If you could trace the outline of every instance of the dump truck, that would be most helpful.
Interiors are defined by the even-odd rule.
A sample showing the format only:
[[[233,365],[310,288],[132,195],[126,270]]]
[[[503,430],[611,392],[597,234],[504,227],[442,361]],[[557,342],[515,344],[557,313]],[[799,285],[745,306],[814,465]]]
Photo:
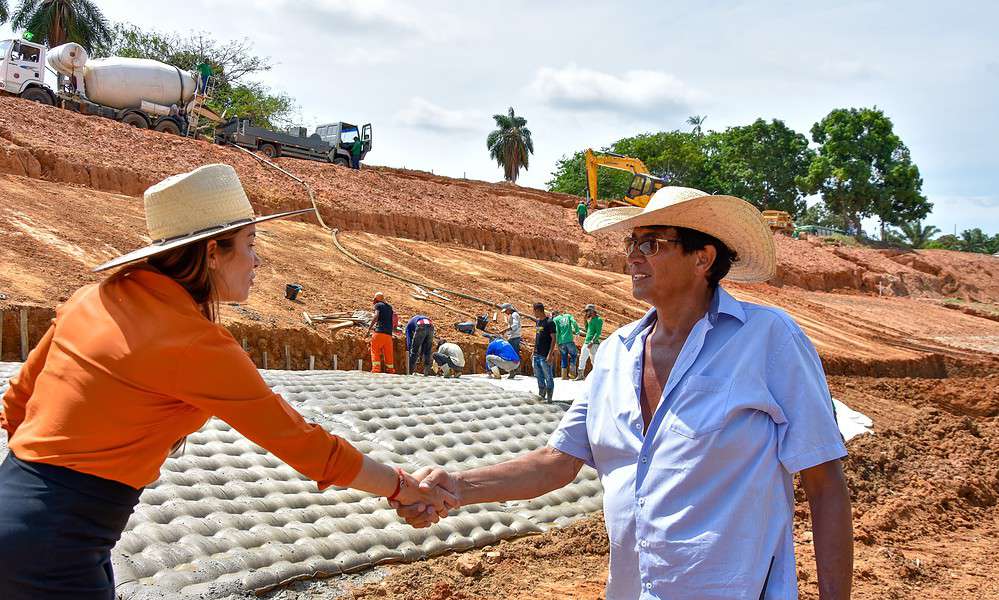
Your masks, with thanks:
[[[366,124],[360,128],[349,123],[339,122],[321,125],[310,136],[304,127],[291,127],[284,131],[273,131],[265,128],[253,126],[248,118],[234,117],[217,126],[215,134],[215,142],[222,145],[229,144],[260,152],[270,158],[285,156],[303,159],[330,162],[344,166],[350,165],[350,148],[356,136],[362,140],[362,160],[372,148],[372,124]]]
[[[597,208],[598,188],[598,167],[605,167],[632,173],[633,177],[628,189],[624,198],[609,200],[607,206],[615,205],[645,207],[654,193],[666,185],[666,181],[650,174],[648,169],[643,162],[639,159],[608,152],[597,153],[588,148],[584,153],[588,200]]]
[[[0,76],[3,84],[0,91],[34,101],[89,115],[96,115],[117,120],[135,127],[174,134],[187,134],[191,128],[191,116],[208,112],[203,106],[208,82],[201,81],[199,75],[153,60],[116,57],[92,60],[83,47],[75,43],[68,43],[51,49],[25,40],[0,40]],[[60,89],[54,91],[44,83],[46,64],[67,83]]]

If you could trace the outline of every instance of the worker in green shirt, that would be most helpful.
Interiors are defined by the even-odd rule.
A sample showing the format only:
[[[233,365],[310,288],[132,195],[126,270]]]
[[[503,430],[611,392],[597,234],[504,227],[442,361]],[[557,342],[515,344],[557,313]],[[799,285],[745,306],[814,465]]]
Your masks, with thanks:
[[[207,90],[209,79],[213,74],[212,68],[208,62],[205,61],[198,64],[196,68],[199,74],[199,79],[198,84],[200,93],[204,94]]]
[[[603,320],[598,314],[594,304],[588,304],[584,309],[584,321],[586,333],[579,361],[579,366],[575,380],[583,380],[588,360],[594,359],[599,345],[602,332]]]
[[[572,314],[567,312],[563,312],[553,318],[556,329],[556,339],[561,355],[562,379],[569,379],[576,376],[576,363],[578,355],[578,350],[573,338],[582,331]]]
[[[585,199],[581,199],[578,205],[576,210],[579,223],[581,228],[588,214],[588,207]]]
[[[358,136],[355,136],[350,150],[351,158],[351,167],[354,169],[359,169],[360,160],[363,149],[363,143]]]

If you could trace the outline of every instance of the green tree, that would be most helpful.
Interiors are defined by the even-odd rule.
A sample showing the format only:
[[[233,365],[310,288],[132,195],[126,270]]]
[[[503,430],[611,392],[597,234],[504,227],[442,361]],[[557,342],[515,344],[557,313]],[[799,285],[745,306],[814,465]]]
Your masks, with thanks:
[[[533,143],[530,130],[526,126],[527,120],[516,115],[514,109],[510,107],[507,115],[497,114],[493,117],[498,128],[488,134],[486,142],[490,155],[504,171],[504,180],[516,183],[521,168],[527,170],[529,166],[529,155],[534,152]]]
[[[991,245],[991,239],[979,228],[973,228],[961,232],[960,237],[960,249],[965,252],[980,253],[990,253]]]
[[[203,32],[195,32],[185,36],[142,29],[129,23],[118,23],[113,26],[111,40],[96,49],[95,56],[117,56],[157,60],[188,71],[194,70],[199,63],[207,62],[213,69],[214,91],[206,105],[220,115],[248,117],[255,126],[277,128],[291,124],[291,119],[296,109],[294,99],[286,94],[270,90],[267,86],[251,80],[252,76],[272,69],[271,59],[253,54],[249,39],[221,42]]]
[[[923,226],[921,221],[914,221],[900,224],[899,226],[903,240],[910,246],[917,249],[923,248],[929,243],[933,236],[941,231],[935,226],[929,225]]]
[[[758,119],[750,125],[727,128],[724,132],[713,133],[705,138],[705,150],[712,191],[744,198],[763,210],[783,210],[796,217],[806,210],[804,194],[798,183],[806,177],[815,154],[808,146],[807,137],[789,128],[780,120],[766,121]]]
[[[9,19],[10,15],[7,0],[0,0],[0,25],[6,23]]]
[[[688,117],[686,121],[687,124],[692,126],[691,133],[696,136],[702,136],[702,128],[707,118],[707,115],[693,115]]]
[[[89,51],[104,44],[109,43],[111,32],[109,25],[96,3],[91,0],[21,0],[11,19],[11,25],[16,30],[21,29],[31,32],[35,41],[53,47],[75,41]]]
[[[961,250],[961,241],[956,235],[946,234],[928,242],[922,247],[925,249],[938,249],[953,250],[957,251]]]
[[[549,191],[571,194],[583,197],[587,196],[587,184],[584,154],[581,150],[570,156],[564,157],[557,161],[552,179],[547,182],[547,187]],[[624,196],[632,179],[632,175],[622,171],[606,168],[598,168],[598,190],[599,200],[618,199]],[[610,151],[608,148],[601,151]]]
[[[877,215],[881,222],[882,232],[889,225],[895,225],[924,218],[933,206],[921,193],[922,181],[917,167],[912,163],[908,149],[894,132],[891,120],[875,107],[871,109],[836,109],[811,128],[812,140],[820,146],[802,183],[807,193],[821,193],[824,201],[829,209],[840,214],[853,232],[860,232],[861,218]]]

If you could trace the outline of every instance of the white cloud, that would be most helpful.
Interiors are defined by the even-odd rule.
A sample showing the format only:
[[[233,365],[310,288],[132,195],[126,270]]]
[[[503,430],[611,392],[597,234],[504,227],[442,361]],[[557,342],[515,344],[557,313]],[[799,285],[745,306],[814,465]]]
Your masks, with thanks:
[[[637,116],[659,115],[663,117],[687,115],[695,104],[703,100],[704,95],[668,73],[650,70],[632,70],[616,75],[579,67],[573,64],[560,69],[545,67],[539,69],[528,88],[529,93],[550,105],[561,109],[622,113]]]
[[[407,107],[399,111],[395,116],[397,122],[402,125],[415,128],[439,132],[456,132],[483,129],[488,123],[483,115],[471,111],[447,109],[420,97],[413,97]]]

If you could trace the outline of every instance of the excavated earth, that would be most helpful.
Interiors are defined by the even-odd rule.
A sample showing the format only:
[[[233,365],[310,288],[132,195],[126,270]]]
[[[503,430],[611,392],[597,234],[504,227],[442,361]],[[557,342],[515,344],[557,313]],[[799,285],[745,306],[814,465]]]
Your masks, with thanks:
[[[817,345],[836,397],[873,419],[875,435],[851,439],[846,466],[854,502],[857,541],[856,598],[974,598],[999,596],[999,508],[999,258],[946,251],[883,251],[777,237],[778,277],[768,285],[727,285],[741,299],[779,306],[794,316]],[[320,163],[281,158],[276,162],[312,185],[323,220],[341,230],[337,239],[350,254],[448,296],[436,303],[415,299],[413,286],[374,271],[345,257],[313,217],[261,226],[258,241],[263,260],[250,301],[241,306],[223,306],[223,321],[260,366],[298,369],[319,368],[367,366],[362,332],[305,324],[302,315],[368,309],[373,291],[383,290],[402,315],[428,314],[448,338],[463,344],[473,364],[482,365],[483,339],[456,333],[449,325],[485,312],[492,316],[496,307],[457,297],[452,291],[526,307],[534,301],[576,311],[590,301],[600,306],[610,329],[639,317],[646,308],[633,301],[615,236],[583,236],[575,221],[573,197],[502,184],[450,179],[426,173],[366,165],[360,172]],[[124,127],[114,122],[0,97],[0,360],[21,360],[20,318],[26,318],[29,345],[41,336],[56,306],[81,285],[100,280],[88,269],[122,252],[144,244],[141,191],[166,176],[216,161],[235,166],[258,212],[307,207],[309,196],[299,184],[238,150]],[[299,584],[269,593],[272,598],[382,597],[389,598],[600,598],[606,573],[606,539],[599,516],[563,528],[488,548],[370,572],[361,578]],[[799,497],[796,522],[802,597],[818,598],[805,500]],[[296,302],[283,298],[287,282],[305,288]]]

